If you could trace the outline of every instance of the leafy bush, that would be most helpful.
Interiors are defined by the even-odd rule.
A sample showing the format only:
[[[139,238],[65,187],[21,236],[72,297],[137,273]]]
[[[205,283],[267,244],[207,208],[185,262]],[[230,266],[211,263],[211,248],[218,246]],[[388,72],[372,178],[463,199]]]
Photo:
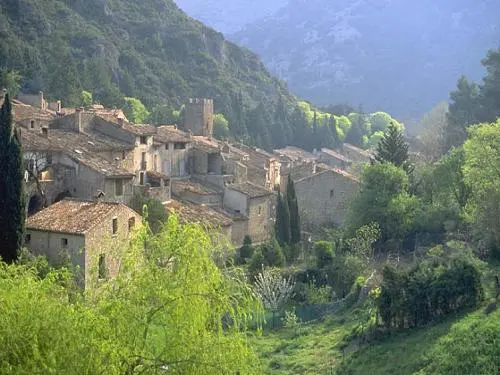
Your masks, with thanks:
[[[332,243],[325,241],[319,241],[314,244],[314,252],[316,256],[316,265],[320,270],[331,265],[333,261],[334,256]]]

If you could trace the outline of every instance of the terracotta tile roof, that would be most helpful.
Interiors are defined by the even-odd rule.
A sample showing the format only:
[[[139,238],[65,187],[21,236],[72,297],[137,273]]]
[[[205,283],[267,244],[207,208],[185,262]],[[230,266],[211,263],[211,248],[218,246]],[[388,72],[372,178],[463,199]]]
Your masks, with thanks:
[[[312,176],[314,173],[315,167],[315,163],[309,162],[310,163],[305,163],[294,166],[290,168],[286,167],[282,167],[282,172],[283,176],[287,176],[290,174],[293,180],[295,181],[300,180],[306,177]]]
[[[304,162],[316,160],[319,158],[317,156],[300,148],[293,146],[288,146],[281,149],[274,150],[275,154],[283,158],[287,159],[291,161],[302,161]]]
[[[348,143],[344,143],[343,146],[343,147],[348,149],[351,151],[363,156],[367,158],[371,158],[373,156],[372,153],[369,152],[363,149]]]
[[[217,191],[199,183],[188,179],[173,179],[172,181],[173,189],[178,190],[192,192],[201,195],[209,195],[218,194]]]
[[[156,134],[156,127],[152,125],[144,124],[135,124],[131,123],[124,119],[123,124],[120,124],[120,116],[106,113],[95,112],[95,115],[106,121],[114,124],[119,126],[125,131],[135,135],[143,136],[147,136]]]
[[[125,205],[116,203],[84,201],[82,200],[66,199],[52,205],[45,209],[28,218],[26,224],[27,229],[33,230],[74,234],[83,234],[99,224],[101,220],[116,210],[121,207],[127,207]]]
[[[12,101],[13,115],[14,121],[18,121],[35,119],[40,120],[45,120],[49,121],[54,119],[56,117],[55,112],[47,110],[43,110],[37,107],[25,104],[19,101],[14,99]]]
[[[113,150],[114,145],[102,141],[81,133],[68,132],[54,129],[49,129],[48,138],[44,138],[39,132],[22,129],[21,134],[21,143],[25,151],[45,151],[58,152],[65,155],[82,164],[108,177],[133,177],[134,174],[125,170],[118,165],[110,162],[100,156],[95,152]]]
[[[342,176],[354,182],[359,183],[359,181],[356,177],[349,173],[341,169],[337,168],[332,168],[325,164],[321,164],[319,167],[321,168],[314,174],[310,174],[309,176],[305,176],[299,179],[294,179],[295,182],[303,181],[316,176],[321,175],[325,173],[334,173]]]
[[[192,140],[194,144],[194,148],[208,153],[217,153],[221,152],[222,145],[218,143],[215,139],[209,139],[208,137],[200,136],[192,136]]]
[[[338,152],[334,150],[327,148],[323,148],[322,147],[321,152],[329,156],[337,159],[346,163],[351,163],[351,160],[345,157],[345,156]]]
[[[244,182],[246,183],[231,185],[227,186],[228,189],[237,191],[242,193],[250,197],[251,198],[263,197],[264,196],[272,195],[273,193],[262,187],[249,182]]]
[[[231,144],[229,148],[231,152],[235,152],[245,156],[240,160],[247,168],[247,178],[255,184],[262,186],[265,186],[267,182],[267,164],[273,161],[278,161],[278,158],[262,149],[250,147],[240,143],[234,143],[236,144]]]
[[[183,131],[179,129],[174,125],[163,125],[158,127],[157,128],[157,133],[155,137],[159,141],[164,143],[171,142],[187,142],[185,143],[191,142],[191,140],[188,133]]]
[[[169,212],[174,212],[182,222],[189,223],[198,223],[204,225],[208,225],[213,228],[218,227],[229,227],[232,223],[232,219],[224,213],[205,205],[199,205],[186,202],[182,202],[175,200],[171,200],[165,204],[165,206]]]

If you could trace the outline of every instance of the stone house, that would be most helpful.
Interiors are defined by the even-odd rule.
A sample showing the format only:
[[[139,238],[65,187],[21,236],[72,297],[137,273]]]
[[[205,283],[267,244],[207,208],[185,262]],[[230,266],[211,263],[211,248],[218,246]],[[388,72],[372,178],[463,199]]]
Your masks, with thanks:
[[[331,167],[346,170],[353,164],[351,160],[346,157],[339,152],[328,148],[322,148],[318,153],[319,157],[319,161],[328,165]]]
[[[251,237],[254,243],[264,242],[270,239],[274,222],[272,218],[272,205],[274,198],[274,193],[262,187],[246,182],[246,183],[235,185],[230,185],[225,188],[223,202],[224,207],[234,212],[247,218],[246,227],[240,229]]]
[[[349,208],[349,203],[359,190],[359,181],[353,176],[343,170],[330,168],[328,169],[319,171],[311,175],[296,179],[292,174],[294,182],[301,220],[302,225],[305,230],[312,231],[333,225],[342,225],[347,216]]]
[[[141,224],[141,216],[123,204],[107,202],[65,199],[37,213],[27,219],[26,228],[25,246],[35,254],[46,256],[50,264],[58,264],[69,259],[78,269],[78,274],[82,286],[86,289],[90,288],[101,280],[116,277],[120,263],[120,251],[129,244],[132,232],[136,226]]]
[[[346,158],[351,160],[356,163],[370,163],[371,159],[373,158],[373,154],[366,150],[360,148],[348,143],[344,143],[342,147],[342,152],[343,154]]]
[[[185,177],[189,175],[188,166],[190,153],[192,149],[192,143],[189,133],[186,133],[174,126],[165,125],[157,127],[157,133],[155,137],[155,148],[156,146],[155,155],[158,155],[158,161],[154,160],[153,167],[154,170],[159,171],[172,178]]]

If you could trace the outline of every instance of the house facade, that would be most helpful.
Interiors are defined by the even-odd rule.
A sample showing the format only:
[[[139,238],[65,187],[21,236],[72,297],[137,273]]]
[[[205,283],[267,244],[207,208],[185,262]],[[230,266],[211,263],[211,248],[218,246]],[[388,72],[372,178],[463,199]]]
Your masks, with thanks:
[[[141,224],[141,216],[123,204],[99,201],[100,200],[91,201],[72,199],[65,199],[37,213],[27,219],[26,228],[25,246],[34,254],[46,256],[50,264],[56,265],[69,260],[73,265],[77,266],[77,275],[81,286],[86,289],[90,288],[101,280],[116,277],[119,269],[121,250],[128,245],[135,227]]]

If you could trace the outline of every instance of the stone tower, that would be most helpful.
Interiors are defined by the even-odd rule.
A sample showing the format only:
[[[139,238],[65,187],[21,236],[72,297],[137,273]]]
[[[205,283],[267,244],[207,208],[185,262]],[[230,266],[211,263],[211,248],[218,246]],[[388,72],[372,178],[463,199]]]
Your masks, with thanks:
[[[201,136],[212,137],[213,131],[213,99],[189,99],[185,107],[184,124],[184,130],[189,131],[196,136]]]

